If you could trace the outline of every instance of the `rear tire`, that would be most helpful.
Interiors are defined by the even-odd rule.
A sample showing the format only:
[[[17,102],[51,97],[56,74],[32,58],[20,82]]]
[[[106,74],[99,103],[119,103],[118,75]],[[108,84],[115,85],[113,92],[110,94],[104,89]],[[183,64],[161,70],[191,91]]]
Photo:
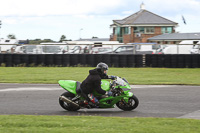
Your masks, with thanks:
[[[60,100],[60,97],[59,99],[59,103],[62,108],[69,111],[76,111],[80,109],[80,107],[77,107],[72,104],[64,102],[65,101]],[[71,99],[75,97],[75,95],[69,92],[66,92],[64,93],[60,96],[65,96],[67,98],[71,100]]]
[[[135,107],[136,109],[139,104],[139,101],[137,97],[133,95],[133,96],[128,99],[128,103],[124,103],[125,101],[123,99],[117,103],[116,102],[116,106],[120,109],[124,110],[125,111],[130,111],[135,109]]]

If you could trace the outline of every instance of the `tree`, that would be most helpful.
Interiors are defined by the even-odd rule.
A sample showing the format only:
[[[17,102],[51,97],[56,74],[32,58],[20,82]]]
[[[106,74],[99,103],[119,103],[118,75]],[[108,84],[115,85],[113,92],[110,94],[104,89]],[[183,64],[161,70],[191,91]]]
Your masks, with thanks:
[[[42,39],[44,40],[40,39],[36,39],[32,40],[29,40],[29,44],[35,44],[46,43],[50,42],[51,43],[52,42],[53,44],[54,41],[50,39]]]
[[[61,42],[65,40],[66,40],[66,36],[64,35],[62,35],[59,42]]]
[[[10,34],[6,37],[9,39],[16,39],[16,36],[14,34]]]

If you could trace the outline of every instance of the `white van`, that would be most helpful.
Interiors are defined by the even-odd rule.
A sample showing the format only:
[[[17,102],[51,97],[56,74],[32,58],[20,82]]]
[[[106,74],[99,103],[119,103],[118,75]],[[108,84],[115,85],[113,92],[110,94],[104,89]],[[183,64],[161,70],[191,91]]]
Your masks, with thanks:
[[[34,48],[34,53],[37,54],[63,54],[68,51],[68,46],[64,45],[66,46],[52,45],[38,45],[37,45],[35,50]]]
[[[178,44],[181,44],[192,45],[192,49],[190,51],[191,54],[200,54],[200,45],[199,47],[200,43],[200,40],[185,40],[183,41],[182,41]]]
[[[190,50],[192,49],[193,45],[167,45],[167,46],[163,48],[158,50],[157,52],[164,54],[190,54],[191,53]]]
[[[190,50],[191,54],[200,54],[200,40],[198,41],[194,41],[193,46],[194,47]]]
[[[34,54],[34,52],[36,49],[36,45],[19,45],[21,46],[17,46],[15,50],[15,53],[24,54]]]
[[[0,45],[1,49],[1,53],[14,53],[16,46],[17,45]]]
[[[200,42],[199,44],[192,46],[194,47],[190,50],[191,54],[200,54]]]

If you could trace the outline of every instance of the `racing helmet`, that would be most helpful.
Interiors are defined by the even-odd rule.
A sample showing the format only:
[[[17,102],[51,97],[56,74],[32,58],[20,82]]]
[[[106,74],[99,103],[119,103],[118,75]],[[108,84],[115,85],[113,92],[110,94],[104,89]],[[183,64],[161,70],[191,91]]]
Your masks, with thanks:
[[[107,76],[108,66],[106,63],[101,62],[97,64],[96,68],[101,75],[106,76]],[[104,71],[105,71],[105,72],[104,73]]]

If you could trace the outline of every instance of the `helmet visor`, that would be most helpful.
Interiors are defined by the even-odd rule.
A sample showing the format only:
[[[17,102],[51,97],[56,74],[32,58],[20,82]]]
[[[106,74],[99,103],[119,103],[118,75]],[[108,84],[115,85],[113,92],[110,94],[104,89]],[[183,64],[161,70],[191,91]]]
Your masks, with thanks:
[[[107,74],[108,70],[104,70],[104,74],[108,75]]]

